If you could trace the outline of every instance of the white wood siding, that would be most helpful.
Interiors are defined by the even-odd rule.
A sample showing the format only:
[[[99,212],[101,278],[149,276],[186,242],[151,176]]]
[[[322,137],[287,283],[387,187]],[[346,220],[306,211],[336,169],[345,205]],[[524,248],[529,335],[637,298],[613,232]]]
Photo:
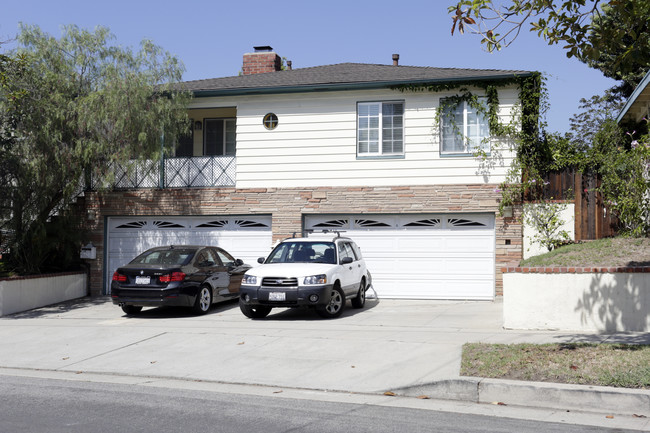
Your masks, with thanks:
[[[437,93],[379,90],[250,96],[235,98],[203,98],[193,103],[192,108],[201,108],[225,106],[237,106],[237,188],[269,187],[368,186],[499,183],[504,180],[512,155],[505,143],[493,143],[492,161],[488,170],[485,164],[470,156],[452,157],[440,155],[439,133],[435,118],[440,99],[454,94],[453,92]],[[362,102],[403,100],[405,104],[404,127],[404,156],[399,158],[360,159],[356,154],[357,103]],[[516,88],[499,89],[500,113],[503,122],[508,122],[518,101]],[[279,120],[278,127],[270,132],[262,126],[262,117],[269,112],[275,113]]]

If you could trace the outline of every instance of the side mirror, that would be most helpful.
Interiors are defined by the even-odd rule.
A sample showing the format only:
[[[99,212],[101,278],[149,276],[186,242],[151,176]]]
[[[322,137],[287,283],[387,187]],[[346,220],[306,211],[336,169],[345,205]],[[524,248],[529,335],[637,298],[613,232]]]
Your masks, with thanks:
[[[342,265],[349,264],[353,262],[353,259],[350,257],[346,257],[342,259],[341,262]]]
[[[263,264],[265,260],[265,258],[263,257],[259,257],[257,260],[258,263]]]
[[[242,266],[244,263],[242,259],[236,259],[234,263],[236,267],[237,266]]]

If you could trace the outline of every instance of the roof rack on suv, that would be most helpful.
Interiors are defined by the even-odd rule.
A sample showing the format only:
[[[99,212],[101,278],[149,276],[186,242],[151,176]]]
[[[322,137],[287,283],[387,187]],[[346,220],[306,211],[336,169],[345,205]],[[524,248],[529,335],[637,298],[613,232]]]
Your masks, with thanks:
[[[327,229],[317,230],[311,229],[307,229],[304,231],[306,234],[313,233],[320,233],[325,234],[330,233],[334,233],[338,236],[336,237],[341,237],[341,233],[345,233],[345,231],[343,230],[335,230]]]

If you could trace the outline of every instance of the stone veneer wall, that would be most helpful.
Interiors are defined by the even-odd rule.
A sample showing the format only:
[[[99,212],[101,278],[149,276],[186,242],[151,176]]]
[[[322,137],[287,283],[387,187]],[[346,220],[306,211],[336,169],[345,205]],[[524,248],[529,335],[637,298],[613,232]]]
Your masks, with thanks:
[[[107,216],[189,215],[272,214],[273,241],[287,237],[302,230],[302,214],[364,213],[369,214],[485,212],[496,213],[496,295],[502,294],[501,267],[522,259],[522,228],[516,218],[503,218],[498,215],[498,201],[500,194],[495,191],[495,185],[441,185],[436,186],[277,188],[238,189],[234,188],[184,189],[145,189],[99,193],[95,192],[86,193],[85,202],[86,211],[94,211],[95,219],[87,222],[87,228],[90,232],[90,239],[97,248],[97,259],[91,262],[91,296],[101,295],[104,246],[104,221]]]

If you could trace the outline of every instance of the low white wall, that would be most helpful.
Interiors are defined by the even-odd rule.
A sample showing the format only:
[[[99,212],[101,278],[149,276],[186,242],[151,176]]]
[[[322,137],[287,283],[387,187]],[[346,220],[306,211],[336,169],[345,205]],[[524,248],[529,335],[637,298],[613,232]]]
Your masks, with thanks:
[[[16,278],[0,280],[0,316],[25,311],[36,308],[86,296],[87,292],[87,275],[83,273],[66,273],[66,274]]]
[[[532,267],[534,273],[510,272],[503,272],[503,303],[504,327],[510,329],[533,329],[602,332],[650,332],[650,272],[584,272],[536,273]]]

